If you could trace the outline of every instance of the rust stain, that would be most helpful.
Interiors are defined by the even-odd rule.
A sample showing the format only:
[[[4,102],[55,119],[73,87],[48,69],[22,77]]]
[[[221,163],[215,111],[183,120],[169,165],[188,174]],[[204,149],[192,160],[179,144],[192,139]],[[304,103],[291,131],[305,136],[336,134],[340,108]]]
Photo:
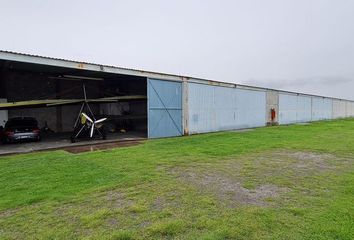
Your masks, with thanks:
[[[82,69],[86,68],[85,67],[83,63],[79,63],[77,66],[78,68]]]

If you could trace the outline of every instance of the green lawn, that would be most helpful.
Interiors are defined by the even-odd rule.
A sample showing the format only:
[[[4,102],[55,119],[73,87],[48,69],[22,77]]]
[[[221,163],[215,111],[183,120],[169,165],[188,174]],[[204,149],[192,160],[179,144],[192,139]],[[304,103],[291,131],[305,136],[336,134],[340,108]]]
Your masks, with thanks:
[[[0,239],[354,239],[354,119],[288,126],[261,128],[246,132],[226,132],[168,139],[150,140],[138,146],[78,154],[72,154],[62,151],[46,152],[0,157]]]

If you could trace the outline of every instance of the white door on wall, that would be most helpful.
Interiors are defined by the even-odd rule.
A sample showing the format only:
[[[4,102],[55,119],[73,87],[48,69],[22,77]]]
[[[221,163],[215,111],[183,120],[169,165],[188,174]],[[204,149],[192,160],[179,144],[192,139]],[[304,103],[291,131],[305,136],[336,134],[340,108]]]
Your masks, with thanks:
[[[8,111],[6,110],[0,110],[0,126],[4,126],[5,123],[8,119]],[[0,103],[4,103],[8,101],[5,99],[0,99]]]

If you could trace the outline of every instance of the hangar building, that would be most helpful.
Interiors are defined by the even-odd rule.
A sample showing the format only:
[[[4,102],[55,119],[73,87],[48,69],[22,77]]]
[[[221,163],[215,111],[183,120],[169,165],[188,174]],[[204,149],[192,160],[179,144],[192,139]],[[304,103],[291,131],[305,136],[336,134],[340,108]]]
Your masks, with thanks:
[[[84,83],[88,98],[92,99],[92,108],[95,114],[105,116],[114,120],[118,127],[127,129],[131,134],[148,138],[159,138],[228,130],[259,127],[270,125],[298,123],[341,118],[354,117],[354,102],[349,100],[242,85],[168,74],[136,70],[96,64],[38,56],[4,51],[0,51],[0,125],[9,118],[20,116],[33,116],[38,120],[40,127],[47,126],[58,134],[72,131],[73,125],[80,109],[80,104],[75,104],[75,99],[82,99],[83,91],[82,87]],[[57,99],[73,102],[67,105],[55,105],[51,101]],[[99,100],[113,97],[114,101],[107,101]]]

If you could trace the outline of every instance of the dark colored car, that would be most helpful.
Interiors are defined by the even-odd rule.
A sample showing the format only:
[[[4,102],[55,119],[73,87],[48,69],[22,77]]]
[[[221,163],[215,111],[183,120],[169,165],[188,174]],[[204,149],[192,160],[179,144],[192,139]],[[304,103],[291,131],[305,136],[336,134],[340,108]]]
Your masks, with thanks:
[[[1,135],[2,135],[2,139],[1,139],[3,143],[14,142],[32,140],[36,141],[40,141],[41,139],[41,133],[39,128],[38,127],[38,123],[36,119],[31,117],[15,117],[17,118],[12,118],[7,121]]]

